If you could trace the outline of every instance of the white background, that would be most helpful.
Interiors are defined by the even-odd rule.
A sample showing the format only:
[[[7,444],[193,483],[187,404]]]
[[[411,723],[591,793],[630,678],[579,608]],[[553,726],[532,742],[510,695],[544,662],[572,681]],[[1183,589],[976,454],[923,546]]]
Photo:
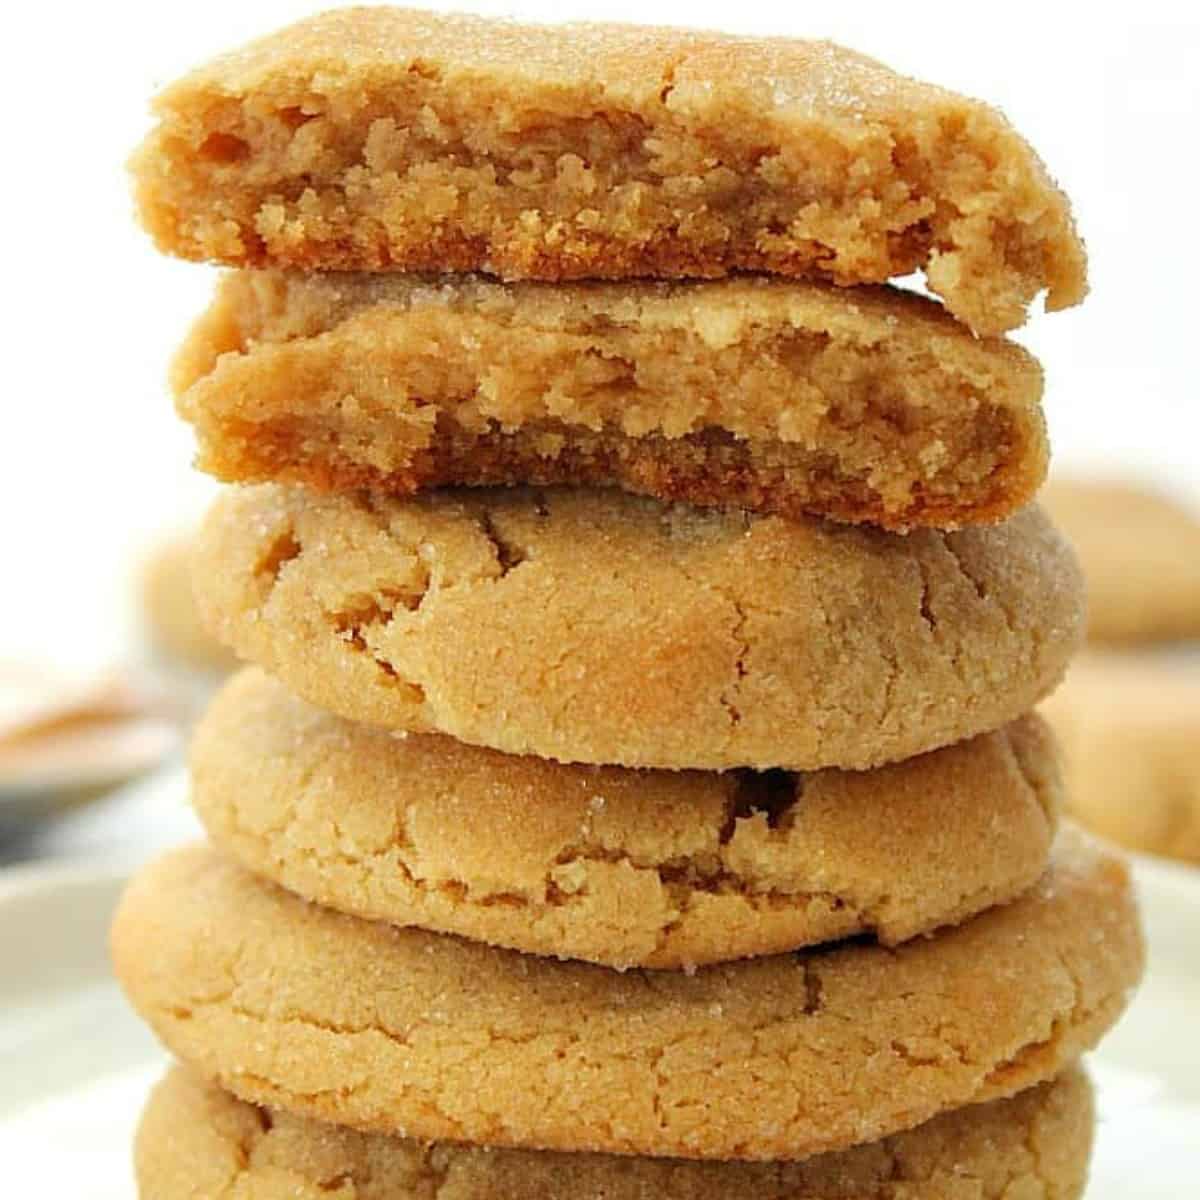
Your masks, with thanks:
[[[197,512],[212,488],[189,471],[190,437],[175,420],[162,382],[167,358],[207,296],[212,276],[206,268],[161,260],[133,225],[122,164],[147,126],[146,103],[155,89],[206,56],[313,10],[293,0],[110,3],[6,5],[0,95],[4,115],[0,223],[4,260],[4,423],[0,433],[0,658],[50,655],[79,668],[121,653],[128,635],[129,564],[154,535]],[[1047,406],[1059,464],[1123,466],[1193,493],[1200,489],[1200,427],[1196,385],[1200,97],[1200,18],[1195,4],[1147,0],[1127,5],[1011,2],[1003,5],[830,0],[826,4],[665,0],[475,3],[457,6],[528,17],[627,19],[834,38],[882,58],[894,67],[997,103],[1032,141],[1072,197],[1091,254],[1093,294],[1083,308],[1035,320],[1021,335],[1048,368]]]

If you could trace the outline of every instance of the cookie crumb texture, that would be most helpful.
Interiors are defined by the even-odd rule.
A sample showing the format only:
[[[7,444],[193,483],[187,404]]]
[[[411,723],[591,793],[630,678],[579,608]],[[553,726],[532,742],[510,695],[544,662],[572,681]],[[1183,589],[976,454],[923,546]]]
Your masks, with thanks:
[[[299,488],[261,485],[229,491],[217,501],[202,530],[196,581],[202,616],[241,656],[266,668],[313,704],[347,717],[414,732],[437,732],[507,752],[569,761],[670,768],[866,768],[909,757],[1001,726],[1021,715],[1056,684],[1082,633],[1082,584],[1069,550],[1035,508],[1000,526],[894,536],[873,529],[664,505],[616,491],[503,489],[429,493],[408,500],[316,495]]]
[[[367,1200],[693,1200],[893,1200],[902,1195],[907,1200],[1075,1200],[1083,1193],[1093,1129],[1093,1096],[1085,1074],[1077,1070],[1019,1096],[946,1114],[916,1129],[873,1144],[790,1164],[704,1163],[689,1161],[506,1150],[413,1141],[351,1131],[246,1104],[176,1067],[154,1090],[139,1126],[134,1157],[139,1188],[145,1200],[178,1200],[200,1196],[288,1200],[331,1193]]]
[[[178,1058],[243,1099],[313,1118],[400,1136],[522,1148],[750,1160],[796,1159],[883,1138],[965,1104],[1003,1098],[1058,1075],[1111,1026],[1142,970],[1142,945],[1126,871],[1120,863],[1072,835],[1063,841],[1049,871],[1030,893],[954,929],[895,948],[849,945],[682,972],[627,971],[535,958],[449,937],[343,916],[293,897],[201,847],[172,853],[138,875],[119,906],[112,937],[116,972],[136,1008]]]
[[[530,483],[613,484],[662,499],[884,525],[950,527],[1002,519],[1033,497],[1048,463],[1039,367],[1027,353],[1000,339],[976,339],[932,302],[882,287],[842,292],[822,285],[747,278],[696,284],[505,285],[471,278],[449,283],[397,275],[300,275],[258,270],[230,274],[176,359],[173,375],[180,413],[197,429],[201,467],[226,480],[298,482],[330,491],[367,487],[402,495],[433,486]]]
[[[191,753],[192,798],[214,841],[250,870],[317,902],[360,916],[451,933],[532,953],[583,959],[612,966],[676,968],[778,952],[869,931],[889,945],[961,920],[1025,891],[1045,869],[1062,795],[1053,741],[1041,720],[1027,717],[996,733],[873,772],[659,772],[567,765],[471,747],[439,735],[397,736],[316,710],[255,669],[226,685],[195,732]]]
[[[903,77],[863,56],[821,41],[763,40],[658,28],[592,24],[542,27],[400,9],[373,8],[326,13],[217,59],[168,88],[156,102],[159,122],[133,160],[142,220],[163,249],[187,258],[324,270],[485,271],[512,279],[715,277],[744,269],[824,279],[842,285],[880,282],[921,269],[952,312],[980,334],[1018,327],[1039,291],[1053,310],[1076,304],[1086,292],[1086,258],[1067,205],[1034,152],[994,108]]]

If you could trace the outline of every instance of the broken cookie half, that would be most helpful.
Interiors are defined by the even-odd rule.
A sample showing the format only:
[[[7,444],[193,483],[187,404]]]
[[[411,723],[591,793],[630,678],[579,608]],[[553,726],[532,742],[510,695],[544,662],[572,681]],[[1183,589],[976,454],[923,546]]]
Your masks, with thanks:
[[[367,487],[399,496],[442,485],[553,484],[611,485],[653,497],[798,517],[805,514],[899,529],[997,522],[1025,505],[1044,478],[1048,456],[1038,363],[1003,338],[977,339],[933,302],[889,288],[838,289],[822,284],[755,278],[686,283],[505,284],[473,277],[432,279],[391,274],[328,274],[230,272],[176,359],[173,377],[181,413],[198,431],[200,466],[227,481],[297,481],[326,491]]]
[[[163,249],[186,258],[311,270],[484,271],[509,279],[720,277],[740,270],[821,279],[845,286],[881,282],[919,270],[956,317],[983,335],[1017,327],[1040,292],[1051,310],[1079,303],[1086,291],[1086,258],[1067,203],[1031,147],[995,108],[893,72],[870,58],[825,42],[613,25],[536,26],[398,9],[368,8],[325,13],[213,61],[168,88],[157,101],[159,121],[133,163],[142,220]]]

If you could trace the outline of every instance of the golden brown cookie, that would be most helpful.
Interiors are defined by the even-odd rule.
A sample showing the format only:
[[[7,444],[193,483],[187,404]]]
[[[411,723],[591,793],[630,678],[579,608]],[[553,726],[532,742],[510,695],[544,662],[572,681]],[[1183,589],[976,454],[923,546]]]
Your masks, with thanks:
[[[1092,1093],[1086,1077],[1079,1069],[1012,1098],[961,1109],[883,1141],[795,1163],[719,1163],[512,1150],[422,1142],[361,1133],[249,1105],[177,1067],[153,1091],[139,1127],[134,1158],[140,1193],[147,1200],[221,1196],[234,1200],[298,1200],[333,1193],[363,1200],[689,1200],[898,1200],[1012,1200],[1024,1196],[1074,1200],[1083,1193],[1093,1130]]]
[[[484,750],[434,734],[396,735],[319,712],[259,671],[246,671],[226,685],[195,733],[191,755],[193,803],[213,839],[250,870],[336,910],[525,950],[617,966],[680,967],[769,954],[870,931],[888,945],[967,918],[1025,891],[1044,871],[1061,801],[1055,747],[1043,723],[1031,717],[943,750],[867,772],[668,772],[575,766]]]
[[[344,916],[297,899],[202,847],[169,854],[136,877],[119,906],[113,933],[114,966],[133,1004],[174,1054],[243,1099],[330,1122],[406,1136],[528,1148],[728,1159],[797,1159],[887,1136],[963,1105],[1007,1096],[1059,1074],[1113,1024],[1142,970],[1141,938],[1125,867],[1072,834],[1060,847],[1050,870],[1029,894],[953,929],[891,949],[855,944],[682,972],[627,971],[533,957],[448,937]]]
[[[1050,514],[1076,548],[1088,584],[1088,639],[1098,643],[1124,644],[1200,637],[1200,516],[1165,495],[1132,484],[1101,481],[1054,480],[1042,493]]]
[[[1004,525],[946,534],[920,530],[904,538],[870,529],[670,506],[613,491],[496,489],[430,493],[407,500],[315,495],[298,488],[268,485],[237,489],[218,500],[203,528],[196,581],[201,612],[222,639],[311,702],[346,717],[564,761],[672,768],[864,768],[914,755],[1000,726],[1022,714],[1057,683],[1082,631],[1081,581],[1068,549],[1037,509],[1025,510]]]
[[[662,499],[884,525],[953,527],[1002,519],[1030,500],[1044,476],[1047,459],[1039,367],[1027,353],[1000,339],[978,340],[930,301],[888,289],[840,290],[821,285],[745,278],[698,284],[506,285],[469,278],[446,282],[393,274],[309,275],[249,271],[230,274],[177,357],[173,374],[181,414],[197,428],[201,467],[229,481],[296,481],[331,491],[367,487],[400,494],[451,484],[613,484]]]
[[[1044,724],[1032,717],[941,751],[869,772],[670,772],[567,765],[471,747],[440,735],[402,735],[336,718],[290,696],[282,686],[259,671],[247,671],[225,686],[195,733],[191,754],[193,803],[214,841],[249,869],[305,897],[355,915],[445,932],[538,954],[584,959],[615,966],[679,967],[773,953],[869,931],[890,945],[971,916],[1030,887],[1044,870],[1061,803],[1055,748]]]
[[[1104,836],[1131,848],[1200,864],[1200,663],[1175,663],[1142,656],[1125,658],[1112,654],[1094,654],[1074,662],[1065,681],[1045,705],[1045,711],[1062,738],[1069,785],[1066,797],[1078,820]]]
[[[169,87],[155,103],[159,122],[133,160],[142,220],[163,249],[188,258],[315,269],[486,271],[514,279],[717,276],[744,269],[820,278],[844,285],[878,282],[922,268],[953,314],[983,334],[1021,325],[1028,305],[1044,288],[1052,310],[1074,305],[1086,292],[1086,262],[1066,201],[1029,145],[989,106],[898,75],[877,62],[833,44],[616,25],[533,26],[400,9],[372,8],[322,14],[218,59]]]

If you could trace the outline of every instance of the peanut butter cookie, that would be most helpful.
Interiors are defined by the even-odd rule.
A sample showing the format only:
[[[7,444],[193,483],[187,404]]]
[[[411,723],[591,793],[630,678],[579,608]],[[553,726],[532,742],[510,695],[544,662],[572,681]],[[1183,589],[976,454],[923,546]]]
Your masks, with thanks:
[[[1200,638],[1200,515],[1165,495],[1127,482],[1053,480],[1042,493],[1047,508],[1077,551],[1088,584],[1088,637],[1092,642],[1117,645],[1183,639]]]
[[[414,732],[436,732],[508,752],[569,761],[670,768],[865,768],[915,755],[1002,726],[1025,712],[1057,683],[1082,633],[1082,585],[1070,551],[1035,508],[1000,526],[897,536],[871,529],[660,504],[614,491],[493,489],[429,493],[406,500],[315,495],[302,489],[263,485],[233,490],[217,501],[201,533],[196,584],[202,616],[241,656],[267,668],[308,701],[341,715]]]
[[[363,8],[320,15],[217,59],[168,88],[156,102],[159,123],[133,160],[142,220],[164,250],[189,258],[317,270],[486,271],[512,279],[714,276],[749,270],[822,278],[843,285],[880,282],[921,269],[953,314],[981,334],[1019,326],[1039,291],[1054,310],[1075,304],[1086,294],[1086,259],[1065,199],[1032,149],[994,108],[894,73],[878,62],[828,43],[601,24],[538,26],[401,9]]]
[[[1044,724],[1032,717],[941,751],[869,772],[669,772],[566,765],[475,748],[438,735],[402,735],[333,717],[290,696],[279,683],[253,669],[229,682],[195,732],[191,754],[193,803],[215,842],[249,869],[317,902],[360,916],[451,933],[538,954],[585,959],[613,966],[681,967],[778,952],[869,931],[890,945],[963,919],[1028,889],[1044,870],[1061,802],[1055,750]]]
[[[180,412],[197,429],[201,467],[228,481],[297,481],[329,491],[365,487],[401,494],[448,484],[612,484],[663,499],[884,525],[948,527],[1003,519],[1030,499],[1045,474],[1047,446],[1040,404],[1041,371],[1030,355],[1001,339],[977,339],[929,300],[887,289],[843,291],[820,285],[744,278],[699,284],[504,285],[472,278],[436,281],[400,275],[307,275],[257,271],[229,274],[177,358],[173,374]]]
[[[139,576],[139,605],[149,643],[154,654],[164,662],[212,675],[225,675],[236,667],[237,659],[228,649],[208,633],[197,613],[192,586],[191,558],[193,547],[192,535],[176,536],[156,546],[141,565]]]
[[[155,1088],[140,1124],[135,1153],[139,1193],[147,1200],[226,1196],[234,1200],[292,1200],[326,1193],[331,1180],[357,1200],[716,1200],[897,1200],[896,1179],[903,1179],[905,1200],[962,1200],[967,1179],[973,1200],[1011,1200],[1019,1195],[1074,1200],[1083,1193],[1093,1128],[1091,1089],[1080,1070],[1014,1097],[947,1113],[911,1131],[846,1151],[788,1164],[719,1163],[511,1150],[423,1142],[365,1134],[246,1104],[177,1067]]]
[[[1045,711],[1063,740],[1069,806],[1082,824],[1129,848],[1200,864],[1200,664],[1158,661],[1148,655],[1124,657],[1113,654],[1093,654],[1075,662],[1063,684],[1045,705]]]
[[[112,931],[115,969],[134,1005],[175,1055],[243,1099],[334,1123],[409,1137],[544,1149],[723,1159],[796,1159],[886,1137],[956,1108],[1013,1094],[1057,1075],[1111,1027],[1142,970],[1142,943],[1124,866],[1073,834],[1062,841],[1049,871],[1029,894],[952,929],[893,948],[854,944],[680,972],[615,971],[589,964],[535,958],[446,936],[344,916],[296,898],[202,847],[172,853],[139,874],[121,901]]]

